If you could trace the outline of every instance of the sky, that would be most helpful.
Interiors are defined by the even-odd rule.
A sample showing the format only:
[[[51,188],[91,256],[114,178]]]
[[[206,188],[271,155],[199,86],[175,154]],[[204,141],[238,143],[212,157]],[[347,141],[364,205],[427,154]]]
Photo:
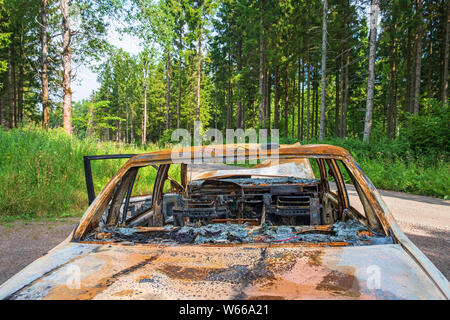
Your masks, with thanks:
[[[72,98],[73,102],[82,101],[80,100],[89,98],[92,92],[99,88],[100,84],[96,81],[97,75],[89,69],[89,65],[80,65],[74,68],[73,73],[75,76],[75,80],[73,81],[72,88],[73,94]],[[109,43],[130,53],[131,54],[137,54],[141,49],[138,38],[127,34],[121,34],[112,27],[109,31]]]
[[[94,72],[91,71],[89,65],[81,65],[74,68],[73,73],[75,76],[72,86],[73,95],[72,98],[74,102],[89,98],[93,91],[97,90],[100,85],[96,80],[97,76]],[[109,43],[119,48],[121,48],[131,54],[136,54],[142,50],[142,49],[139,43],[140,39],[129,34],[122,34],[117,31],[117,24],[123,24],[120,22],[112,21],[108,32],[109,34]],[[361,15],[365,13],[368,18],[370,15],[370,6],[365,6],[365,12],[360,12]],[[378,16],[378,24],[380,21],[380,16]]]

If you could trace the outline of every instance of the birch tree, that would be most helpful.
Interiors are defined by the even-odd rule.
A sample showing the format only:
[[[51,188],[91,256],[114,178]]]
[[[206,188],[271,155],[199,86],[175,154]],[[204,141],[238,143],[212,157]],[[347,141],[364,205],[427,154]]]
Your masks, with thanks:
[[[63,79],[62,83],[63,91],[63,123],[64,131],[71,136],[72,132],[72,98],[71,79],[72,75],[71,56],[71,39],[72,37],[70,25],[70,10],[71,0],[60,0],[60,9],[62,18],[63,44],[62,58],[63,70]]]
[[[367,98],[365,120],[364,125],[364,129],[363,140],[368,143],[370,139],[371,128],[372,124],[372,117],[374,102],[374,93],[375,71],[375,53],[376,47],[377,27],[378,15],[379,11],[378,0],[372,0],[371,3],[370,16],[370,20],[369,24],[370,28],[369,51],[368,83],[367,90]]]
[[[48,0],[42,0],[41,5],[41,68],[41,72],[42,94],[42,106],[43,110],[42,117],[42,127],[47,130],[49,126],[50,116],[49,103],[48,72],[48,50],[47,27],[47,10]]]
[[[421,69],[422,55],[422,32],[423,28],[422,7],[422,0],[416,0],[416,14],[418,18],[418,24],[416,34],[416,41],[415,64],[415,74],[414,99],[413,106],[414,104],[413,113],[416,117],[419,112],[419,100],[421,84],[421,75],[422,67]]]
[[[322,22],[323,26],[322,27],[322,40],[321,75],[321,98],[320,119],[319,140],[323,140],[324,136],[325,127],[326,105],[326,69],[327,47],[327,17],[328,5],[327,0],[323,0],[323,15]]]

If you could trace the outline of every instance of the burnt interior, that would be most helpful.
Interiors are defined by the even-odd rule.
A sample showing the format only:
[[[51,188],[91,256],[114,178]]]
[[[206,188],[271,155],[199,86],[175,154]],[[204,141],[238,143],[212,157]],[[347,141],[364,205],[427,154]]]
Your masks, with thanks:
[[[127,172],[116,186],[114,192],[98,226],[85,236],[84,240],[95,241],[109,239],[117,242],[126,241],[150,243],[166,242],[183,243],[263,242],[338,242],[346,245],[353,244],[392,243],[391,238],[383,232],[378,221],[366,217],[350,205],[347,192],[340,169],[334,160],[318,159],[320,179],[288,176],[263,176],[239,175],[238,170],[233,174],[193,180],[188,182],[186,172],[187,166],[182,164],[181,181],[179,182],[168,175],[170,164],[159,166],[152,195],[135,197],[130,196],[138,169],[134,168]],[[370,207],[367,201],[363,201],[365,214],[371,215]],[[330,179],[337,186],[337,191],[330,191]],[[169,182],[170,188],[169,192],[164,188],[165,182]]]
[[[175,226],[183,226],[187,224],[204,225],[211,223],[238,221],[247,222],[257,225],[264,223],[272,225],[316,225],[321,224],[320,214],[321,208],[320,202],[321,194],[320,181],[289,177],[259,178],[254,179],[241,177],[232,178],[197,180],[190,183],[185,194],[179,195],[172,208],[173,222]]]

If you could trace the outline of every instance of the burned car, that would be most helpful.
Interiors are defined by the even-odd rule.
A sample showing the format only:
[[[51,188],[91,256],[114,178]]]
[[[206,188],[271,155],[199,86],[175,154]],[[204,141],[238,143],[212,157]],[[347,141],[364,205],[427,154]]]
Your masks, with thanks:
[[[78,224],[65,241],[15,275],[0,287],[0,298],[5,299],[449,299],[450,293],[448,281],[430,261],[402,232],[369,178],[345,149],[329,145],[241,145],[194,147],[184,150],[168,150],[137,155],[130,158],[96,197],[94,193],[88,158],[86,174],[90,205]],[[150,194],[138,189],[144,179],[155,179]],[[359,196],[350,199],[348,189],[351,183]],[[154,170],[153,174],[143,174],[147,169]],[[239,159],[243,160],[243,165],[236,165]]]

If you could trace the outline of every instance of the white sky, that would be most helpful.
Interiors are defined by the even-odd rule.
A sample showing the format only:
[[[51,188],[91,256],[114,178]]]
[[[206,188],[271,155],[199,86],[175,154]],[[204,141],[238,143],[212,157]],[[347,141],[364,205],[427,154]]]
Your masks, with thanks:
[[[74,102],[89,98],[93,91],[98,89],[100,85],[97,81],[97,75],[89,69],[89,65],[79,65],[73,72],[76,76],[76,77],[72,85],[73,94],[72,98]],[[140,39],[134,36],[127,34],[121,34],[116,30],[117,25],[123,23],[120,21],[111,21],[111,25],[109,29],[109,43],[130,53],[131,54],[136,54],[142,50],[142,49],[139,43]],[[369,24],[370,10],[370,6],[365,6],[363,10],[359,14],[366,14],[368,22]],[[382,17],[378,16],[378,24],[380,21]]]
[[[89,65],[80,65],[72,72],[77,76],[73,82],[72,86],[73,94],[72,98],[74,102],[89,98],[92,92],[99,88],[100,85],[97,81],[97,75],[89,69]],[[128,34],[119,34],[112,26],[109,31],[109,43],[130,53],[131,54],[137,54],[141,49],[139,42],[140,40],[137,38]]]

